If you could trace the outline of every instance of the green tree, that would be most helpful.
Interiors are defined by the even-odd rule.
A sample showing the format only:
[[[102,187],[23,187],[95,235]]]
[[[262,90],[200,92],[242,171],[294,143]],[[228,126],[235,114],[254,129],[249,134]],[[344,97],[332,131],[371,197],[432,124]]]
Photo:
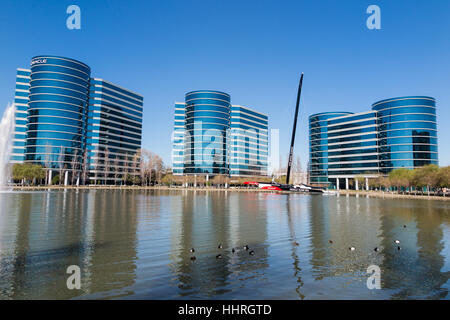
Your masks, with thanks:
[[[403,187],[408,189],[413,181],[414,173],[414,171],[409,169],[403,168],[398,168],[400,169],[395,169],[390,172],[389,175],[390,184],[397,187],[397,189],[399,189]]]
[[[22,181],[22,185],[24,183],[30,184],[30,183],[34,184],[43,179],[45,179],[45,171],[41,165],[25,163],[26,164],[14,164],[12,172],[13,174],[13,179],[16,181]]]
[[[366,178],[362,175],[359,175],[355,176],[355,181],[358,181],[358,187],[360,190],[364,189],[365,179]]]
[[[164,185],[168,186],[172,185],[174,179],[173,174],[169,173],[167,174],[163,177],[161,181]]]
[[[16,164],[13,165],[12,172],[13,180],[17,181],[21,181],[23,185],[23,183],[25,178],[24,167],[24,166],[25,165],[16,163]]]
[[[32,172],[33,180],[37,180],[41,181],[46,178],[46,173],[42,166],[40,165],[32,165]]]
[[[439,168],[438,176],[438,180],[437,185],[442,188],[446,188],[450,187],[450,166],[445,167]]]
[[[380,186],[388,191],[392,185],[390,179],[387,177],[380,176],[377,180],[378,180],[378,183]]]
[[[428,196],[430,192],[430,188],[433,187],[437,186],[439,179],[439,167],[436,165],[427,165],[422,167],[421,167],[414,170],[413,181],[414,185],[420,187],[425,187],[427,188]]]
[[[60,178],[59,180],[59,175],[54,175],[56,176],[53,176],[51,183],[52,181],[52,185],[56,185],[59,184]]]

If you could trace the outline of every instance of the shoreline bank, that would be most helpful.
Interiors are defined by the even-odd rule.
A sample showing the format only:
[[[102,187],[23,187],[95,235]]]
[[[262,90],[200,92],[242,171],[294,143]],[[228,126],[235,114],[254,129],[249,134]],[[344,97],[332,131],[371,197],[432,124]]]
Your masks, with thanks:
[[[450,197],[439,196],[429,195],[431,196],[425,195],[418,195],[400,194],[388,192],[378,191],[366,191],[344,190],[339,190],[339,195],[363,196],[367,196],[371,197],[391,199],[409,199],[432,200],[441,200],[446,201],[450,200]]]
[[[206,192],[213,191],[245,192],[277,193],[287,194],[296,193],[294,192],[286,191],[268,190],[253,188],[211,188],[177,187],[155,186],[149,186],[145,187],[139,186],[115,186],[111,185],[112,186],[33,186],[13,186],[11,191],[32,191],[55,190],[153,190],[176,191],[201,191],[199,192],[208,191]],[[362,196],[391,199],[412,199],[449,201],[450,197],[436,196],[399,194],[379,191],[367,191],[359,190],[361,191],[349,190],[339,190],[337,194],[339,195]]]
[[[11,187],[13,191],[31,191],[54,190],[119,190],[158,190],[181,191],[216,191],[257,192],[263,192],[267,193],[280,192],[275,190],[266,190],[254,188],[216,188],[210,187],[211,188],[178,187],[154,186],[116,186],[113,185],[109,186],[45,186],[15,186]],[[288,191],[284,191],[285,193],[289,193]]]

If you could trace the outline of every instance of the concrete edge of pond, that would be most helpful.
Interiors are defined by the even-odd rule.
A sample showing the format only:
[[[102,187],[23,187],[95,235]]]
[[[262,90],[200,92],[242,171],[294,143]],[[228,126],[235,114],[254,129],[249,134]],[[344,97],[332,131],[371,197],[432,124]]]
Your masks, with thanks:
[[[294,192],[285,191],[267,190],[252,188],[204,188],[196,187],[198,188],[190,187],[187,188],[183,187],[169,187],[149,186],[147,187],[137,186],[61,186],[13,186],[12,191],[27,191],[58,190],[157,190],[180,191],[209,191],[248,192],[275,193],[289,194]],[[392,199],[413,199],[449,201],[450,197],[438,196],[399,194],[390,192],[372,191],[367,191],[343,190],[339,190],[338,194],[340,195],[363,196]]]
[[[431,196],[425,195],[420,195],[400,194],[391,192],[373,191],[365,191],[345,190],[340,190],[339,193],[340,195],[365,196],[381,198],[394,199],[409,199],[432,200],[439,200],[446,201],[450,200],[450,197],[430,195]]]

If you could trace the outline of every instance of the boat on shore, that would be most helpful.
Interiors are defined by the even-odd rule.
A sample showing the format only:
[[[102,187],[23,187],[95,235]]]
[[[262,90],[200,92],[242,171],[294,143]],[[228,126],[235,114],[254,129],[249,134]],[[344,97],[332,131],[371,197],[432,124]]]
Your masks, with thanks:
[[[292,186],[291,191],[303,192],[312,193],[318,193],[322,194],[326,192],[326,190],[319,187],[312,186],[301,183],[302,184],[294,185]]]
[[[336,194],[331,192],[333,191],[328,191],[319,187],[310,186],[302,183],[297,185],[286,184],[282,184],[274,182],[263,182],[251,181],[247,181],[243,183],[249,186],[253,186],[265,190],[283,191],[302,192],[306,193],[327,194]]]

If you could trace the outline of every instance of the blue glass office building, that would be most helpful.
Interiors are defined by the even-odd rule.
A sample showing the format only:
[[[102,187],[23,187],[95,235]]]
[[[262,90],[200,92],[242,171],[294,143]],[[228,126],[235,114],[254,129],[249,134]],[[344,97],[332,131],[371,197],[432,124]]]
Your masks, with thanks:
[[[123,179],[124,174],[139,175],[139,151],[141,147],[143,106],[143,96],[101,79],[91,77],[90,84],[86,139],[88,177],[91,182],[95,181],[107,184],[112,183],[116,184]]]
[[[185,123],[185,119],[186,103],[176,102],[175,105],[174,128],[172,139],[173,143],[172,154],[172,169],[174,175],[183,175],[184,171],[184,153]]]
[[[185,103],[175,103],[173,143],[172,155],[173,171],[175,175],[195,174],[210,175],[253,176],[267,174],[267,140],[268,120],[267,116],[246,107],[231,105],[230,95],[224,92],[208,90],[189,91],[185,96]]]
[[[15,130],[13,140],[13,148],[11,158],[11,163],[23,163],[25,159],[28,115],[28,107],[30,88],[30,78],[31,70],[27,69],[17,68],[15,95],[14,101],[15,105]]]
[[[340,117],[352,114],[349,112],[327,112],[311,115],[309,118],[309,130],[310,160],[309,166],[310,176],[310,183],[317,184],[328,185],[328,143],[327,139],[328,135],[328,119],[336,117]]]
[[[101,80],[91,78],[91,68],[82,62],[69,58],[55,56],[43,55],[32,58],[30,70],[18,69],[16,84],[16,130],[12,161],[39,164],[51,171],[62,173],[70,177],[72,182],[81,178],[86,181],[93,175],[103,176],[103,183],[108,183],[108,173],[104,172],[105,166],[101,167],[102,172],[98,172],[100,164],[105,163],[101,156],[95,167],[91,165],[96,153],[103,150],[105,143],[113,148],[109,154],[112,162],[118,153],[125,153],[131,157],[136,154],[141,142],[142,106],[142,97],[132,92]],[[127,171],[136,172],[131,166],[118,163]],[[125,143],[133,143],[131,147]]]
[[[230,176],[263,176],[267,175],[268,161],[268,119],[267,115],[257,112],[247,107],[236,105],[232,105],[231,109],[229,149],[229,169]]]
[[[434,98],[422,96],[411,96],[407,97],[392,98],[376,102],[372,106],[372,110],[377,112],[378,125],[380,164],[380,172],[386,174],[396,168],[406,168],[410,169],[423,166],[429,164],[438,164],[437,135],[436,110],[436,102]]]
[[[186,108],[185,115],[185,136],[184,141],[185,145],[184,156],[184,173],[189,174],[228,174],[227,161],[227,130],[229,129],[230,117],[230,95],[219,91],[202,90],[198,91],[188,92],[185,97]]]
[[[90,68],[83,63],[72,59],[50,56],[38,56],[31,59],[31,75],[28,108],[27,140],[26,147],[25,162],[37,163],[47,168],[60,169],[81,170],[80,165],[84,148],[87,103],[90,74]]]
[[[310,141],[310,158],[309,175],[311,184],[339,188],[349,188],[349,180],[353,180],[353,188],[368,188],[368,179],[384,175],[397,168],[407,168],[411,169],[425,165],[438,163],[437,150],[435,100],[429,97],[417,97],[413,96],[388,99],[374,103],[371,111],[356,114],[345,112],[330,112],[311,115],[309,119]],[[359,186],[356,177],[365,178],[365,186]]]

